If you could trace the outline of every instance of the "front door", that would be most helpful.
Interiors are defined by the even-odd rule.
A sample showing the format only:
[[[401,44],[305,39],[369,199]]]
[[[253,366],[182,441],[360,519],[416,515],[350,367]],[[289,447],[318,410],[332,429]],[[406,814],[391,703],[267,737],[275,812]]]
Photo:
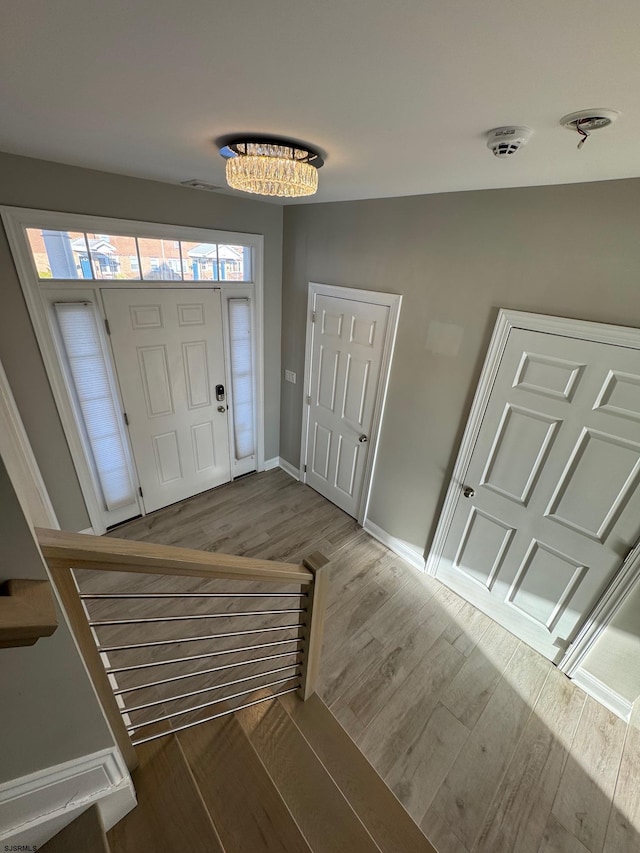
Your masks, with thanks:
[[[307,402],[309,409],[306,460],[306,482],[325,497],[354,517],[358,515],[375,406],[378,394],[389,313],[389,306],[324,295],[316,294],[312,327],[310,393]]]
[[[231,477],[225,384],[224,354],[220,292],[215,290],[164,289],[153,290],[133,289],[123,290],[104,289],[102,294],[111,332],[111,340],[117,374],[127,416],[132,448],[142,490],[145,509],[149,512],[229,481]]]
[[[436,572],[440,579],[552,661],[558,661],[612,579],[640,533],[640,354],[634,349],[512,327],[464,481],[455,484],[459,495]]]

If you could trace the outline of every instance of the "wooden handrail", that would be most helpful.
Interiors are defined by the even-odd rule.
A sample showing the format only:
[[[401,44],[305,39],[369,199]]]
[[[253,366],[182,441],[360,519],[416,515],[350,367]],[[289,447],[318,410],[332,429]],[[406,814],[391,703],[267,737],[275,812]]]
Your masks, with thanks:
[[[204,579],[235,579],[248,581],[269,582],[274,581],[308,585],[313,583],[314,573],[303,566],[288,563],[201,551],[192,549],[60,531],[36,528],[36,534],[42,551],[47,561],[64,562],[70,567],[75,568],[197,577]]]
[[[292,583],[303,586],[308,595],[306,619],[301,638],[303,645],[300,697],[306,700],[315,690],[319,671],[327,582],[325,567],[328,560],[318,551],[305,559],[301,565],[208,552],[191,549],[37,528],[35,532],[97,692],[100,698],[116,739],[130,770],[136,766],[137,758],[87,621],[72,569],[143,573],[170,576],[196,577],[202,579],[233,579],[246,581]]]
[[[52,635],[57,627],[57,620],[53,594],[50,583],[45,580],[14,579],[5,582],[0,589],[0,648],[34,645],[39,638]]]

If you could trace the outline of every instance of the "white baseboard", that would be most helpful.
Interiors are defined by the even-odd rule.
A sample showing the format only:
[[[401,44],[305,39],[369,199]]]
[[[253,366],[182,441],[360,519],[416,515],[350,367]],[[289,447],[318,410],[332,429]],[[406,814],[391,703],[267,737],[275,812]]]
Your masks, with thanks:
[[[623,697],[583,668],[579,667],[571,677],[573,682],[590,696],[613,712],[615,715],[628,722],[631,716],[633,703]]]
[[[268,460],[265,460],[264,465],[264,471],[268,471],[280,467],[280,457],[274,457]]]
[[[364,530],[391,550],[421,572],[425,572],[425,559],[423,554],[403,540],[392,536],[370,520],[366,519],[363,526]]]
[[[93,527],[89,527],[87,528],[77,532],[84,534],[95,535],[95,532]]]
[[[300,470],[286,460],[281,457],[279,459],[279,467],[297,481],[300,481]]]
[[[11,841],[14,845],[40,846],[69,823],[82,811],[94,802],[98,804],[106,829],[110,828],[136,805],[135,791],[128,772],[118,751],[112,748],[99,751],[43,770],[0,785],[0,841]]]

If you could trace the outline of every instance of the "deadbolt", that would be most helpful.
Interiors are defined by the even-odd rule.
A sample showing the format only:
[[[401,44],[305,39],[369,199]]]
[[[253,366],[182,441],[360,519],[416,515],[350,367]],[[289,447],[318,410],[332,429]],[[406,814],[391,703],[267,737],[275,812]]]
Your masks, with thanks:
[[[473,488],[469,486],[465,486],[463,490],[463,496],[466,498],[472,498],[475,496],[475,492]]]

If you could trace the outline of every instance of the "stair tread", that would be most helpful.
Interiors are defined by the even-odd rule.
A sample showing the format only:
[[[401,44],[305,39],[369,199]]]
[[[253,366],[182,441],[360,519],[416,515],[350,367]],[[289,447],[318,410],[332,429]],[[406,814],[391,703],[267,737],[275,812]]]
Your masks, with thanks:
[[[338,787],[281,704],[278,701],[242,710],[236,714],[237,720],[270,775],[314,853],[380,853],[379,849]]]
[[[202,800],[179,744],[172,736],[144,744],[136,748],[140,764],[132,775],[139,804],[108,832],[112,853],[185,853],[224,853],[209,814]]]
[[[68,853],[72,851],[81,850],[85,853],[111,853],[104,830],[98,807],[94,804],[87,809],[40,848],[41,853]]]
[[[273,782],[252,747],[235,717],[225,717],[182,731],[178,737],[206,805],[216,827],[226,853],[311,853],[311,849],[305,840]]]
[[[278,701],[307,740],[366,827],[383,853],[437,853],[433,847],[397,799],[320,698],[316,694],[303,703],[294,695],[281,696]]]

